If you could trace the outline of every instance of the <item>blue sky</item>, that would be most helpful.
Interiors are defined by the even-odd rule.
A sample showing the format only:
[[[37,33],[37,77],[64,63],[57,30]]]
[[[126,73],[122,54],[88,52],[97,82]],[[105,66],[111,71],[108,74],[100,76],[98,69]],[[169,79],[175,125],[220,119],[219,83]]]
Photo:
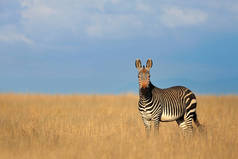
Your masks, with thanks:
[[[164,88],[176,85],[185,85],[198,94],[238,94],[238,88],[238,28],[238,0],[209,0],[205,1],[185,0],[163,0],[151,1],[133,0],[129,1],[124,0],[8,0],[0,0],[0,92],[49,93],[115,93],[138,92],[137,71],[134,64],[136,58],[140,58],[144,64],[148,58],[152,58],[153,64],[151,71],[151,81],[160,88]]]

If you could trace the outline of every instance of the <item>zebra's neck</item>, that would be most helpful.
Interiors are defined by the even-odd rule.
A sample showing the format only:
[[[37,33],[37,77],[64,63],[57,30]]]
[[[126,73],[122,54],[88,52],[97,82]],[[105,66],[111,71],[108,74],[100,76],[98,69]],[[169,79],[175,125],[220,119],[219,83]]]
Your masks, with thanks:
[[[139,93],[140,99],[143,100],[148,100],[152,98],[152,91],[154,87],[154,85],[150,82],[148,86],[149,87],[144,88],[140,88]]]

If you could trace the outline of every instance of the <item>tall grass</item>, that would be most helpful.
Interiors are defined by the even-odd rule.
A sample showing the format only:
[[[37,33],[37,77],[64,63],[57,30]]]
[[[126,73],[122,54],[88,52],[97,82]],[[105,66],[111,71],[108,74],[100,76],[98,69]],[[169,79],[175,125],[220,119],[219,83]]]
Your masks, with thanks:
[[[199,121],[206,126],[207,131],[207,135],[200,134],[195,127],[195,135],[190,138],[185,138],[175,122],[165,123],[160,123],[160,131],[158,137],[152,134],[151,138],[147,139],[144,131],[144,126],[137,108],[137,103],[138,97],[132,94],[124,95],[52,95],[11,94],[0,94],[0,158],[35,159],[52,159],[81,158],[103,158],[107,159],[116,158],[122,159],[126,158],[131,159],[150,158],[154,159],[159,158],[174,159],[183,158],[187,159],[194,158],[224,159],[225,158],[234,159],[238,157],[238,96],[199,96],[197,109]]]

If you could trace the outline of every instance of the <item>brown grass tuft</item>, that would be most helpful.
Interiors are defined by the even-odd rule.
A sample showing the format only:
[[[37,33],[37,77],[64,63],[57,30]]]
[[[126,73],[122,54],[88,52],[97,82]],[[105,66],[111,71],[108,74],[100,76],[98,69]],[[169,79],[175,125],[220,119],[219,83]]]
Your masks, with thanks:
[[[137,108],[137,103],[138,97],[132,94],[123,95],[43,95],[19,94],[0,94],[0,158],[48,159],[85,158],[103,158],[107,159],[116,158],[142,159],[147,158],[185,159],[196,158],[222,159],[226,158],[233,159],[237,158],[238,154],[238,114],[238,96],[198,96],[198,117],[201,123],[206,126],[207,131],[207,135],[200,134],[197,130],[192,138],[184,138],[180,130],[175,122],[169,123],[161,123],[159,136],[148,139],[145,136],[143,124]]]

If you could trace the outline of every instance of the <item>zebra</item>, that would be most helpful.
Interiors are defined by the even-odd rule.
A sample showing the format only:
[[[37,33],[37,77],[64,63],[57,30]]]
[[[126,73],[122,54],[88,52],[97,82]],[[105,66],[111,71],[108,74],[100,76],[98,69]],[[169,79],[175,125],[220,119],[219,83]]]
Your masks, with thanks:
[[[159,129],[159,122],[167,122],[176,121],[179,127],[183,130],[184,134],[191,134],[193,130],[192,119],[197,127],[201,126],[198,120],[196,110],[197,102],[195,94],[187,88],[183,86],[176,86],[164,89],[159,88],[153,85],[150,80],[150,70],[152,66],[152,60],[148,59],[146,63],[146,68],[143,64],[143,67],[142,67],[140,59],[136,59],[135,65],[138,71],[139,89],[139,97],[138,108],[143,120],[147,136],[150,136],[151,126],[152,120],[154,124],[154,133],[158,135]]]

